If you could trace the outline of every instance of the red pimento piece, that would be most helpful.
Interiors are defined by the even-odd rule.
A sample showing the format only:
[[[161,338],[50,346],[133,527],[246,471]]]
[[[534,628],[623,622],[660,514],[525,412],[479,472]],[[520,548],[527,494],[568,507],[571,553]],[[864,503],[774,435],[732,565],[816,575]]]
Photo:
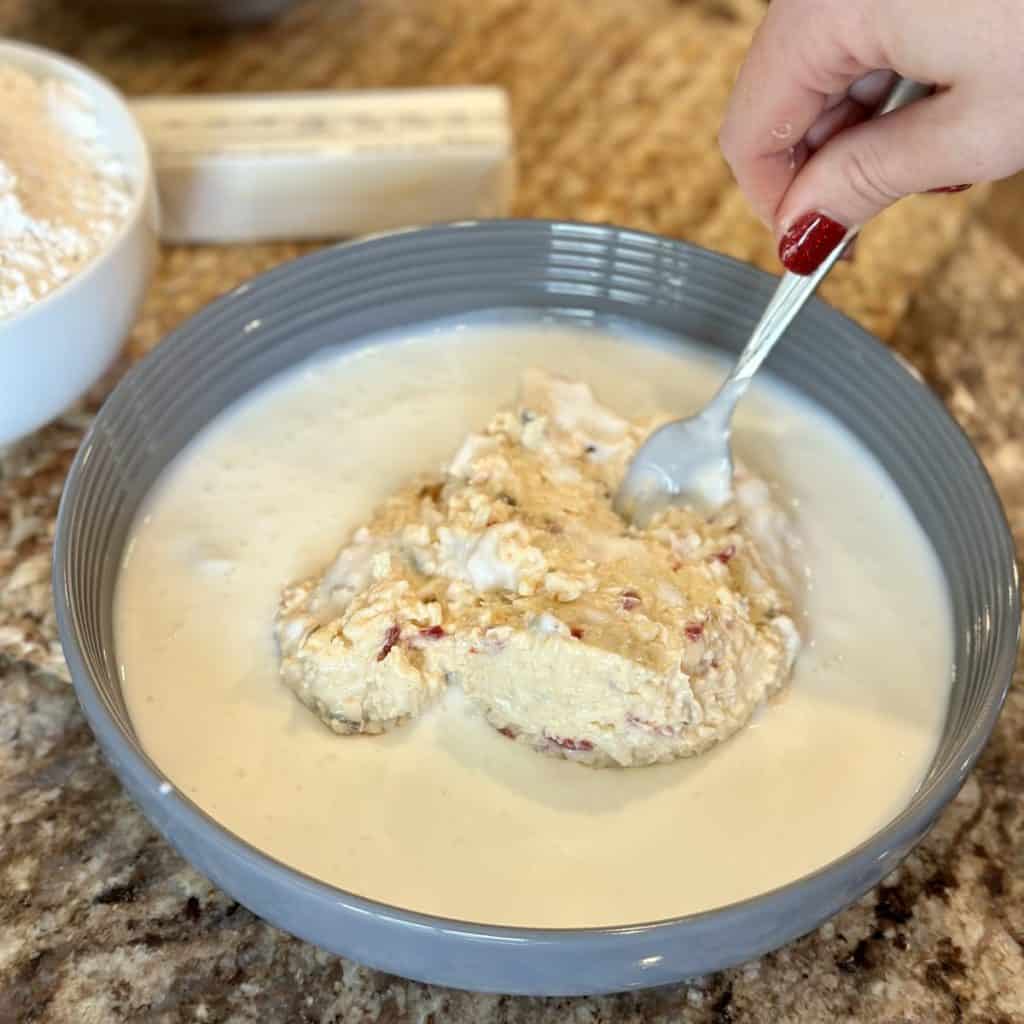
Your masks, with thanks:
[[[385,635],[383,645],[377,655],[376,661],[381,662],[387,658],[394,646],[398,643],[402,631],[397,623],[390,627]]]
[[[498,731],[501,735],[513,740],[517,737],[518,733],[510,726],[499,728]]]
[[[735,545],[729,545],[729,546],[718,552],[713,557],[722,564],[727,565],[735,555],[736,551]]]
[[[626,719],[628,724],[637,727],[664,737],[672,737],[676,735],[675,731],[670,725],[658,725],[651,721],[637,717],[631,713],[628,713]]]
[[[704,625],[701,623],[690,623],[685,628],[684,632],[688,640],[693,641],[697,641],[702,637],[704,630]]]
[[[426,639],[439,639],[444,637],[447,635],[444,629],[439,624],[431,627],[420,629],[419,634],[422,637]]]
[[[548,736],[549,741],[561,748],[569,751],[582,752],[590,751],[594,748],[591,741],[584,739],[563,738],[554,736]]]
[[[576,626],[572,626],[570,629],[571,636],[579,640],[582,640],[584,636],[584,630],[580,627]]]
[[[621,605],[623,610],[630,611],[638,607],[641,603],[640,595],[634,590],[623,590],[621,597]]]

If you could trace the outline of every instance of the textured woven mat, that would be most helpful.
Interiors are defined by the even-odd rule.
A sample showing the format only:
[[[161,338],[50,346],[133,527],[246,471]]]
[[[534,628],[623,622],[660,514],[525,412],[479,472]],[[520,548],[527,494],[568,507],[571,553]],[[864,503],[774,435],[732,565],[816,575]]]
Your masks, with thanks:
[[[493,83],[509,90],[521,184],[513,211],[518,215],[612,222],[690,240],[776,269],[771,238],[749,213],[716,148],[716,131],[734,74],[765,5],[759,0],[387,0],[306,2],[268,26],[225,34],[177,33],[93,20],[72,0],[0,0],[0,33],[58,49],[94,67],[129,95],[182,92],[251,91]],[[71,416],[0,459],[0,653],[64,674],[53,622],[47,576],[55,510],[63,479],[86,419]],[[914,295],[942,266],[986,192],[978,188],[962,196],[923,197],[903,202],[872,226],[860,243],[857,263],[827,281],[824,296],[884,338],[892,338]],[[275,244],[238,247],[167,248],[126,352],[129,359],[142,354],[188,314],[253,274],[310,250],[314,246]]]
[[[386,0],[306,2],[269,26],[222,35],[179,34],[88,20],[73,0],[0,0],[0,32],[54,47],[86,62],[129,94],[282,90],[494,83],[509,91],[518,155],[520,188],[514,211],[517,215],[611,222],[691,240],[774,269],[773,241],[747,210],[714,144],[717,128],[733,77],[766,4],[761,0]],[[828,282],[824,295],[880,335],[890,334],[917,282],[945,254],[977,194],[958,198],[930,197],[904,203],[871,228],[863,240],[857,268]],[[197,251],[168,250],[133,342],[133,351],[148,348],[183,316],[251,274],[306,250],[303,246],[271,245]]]

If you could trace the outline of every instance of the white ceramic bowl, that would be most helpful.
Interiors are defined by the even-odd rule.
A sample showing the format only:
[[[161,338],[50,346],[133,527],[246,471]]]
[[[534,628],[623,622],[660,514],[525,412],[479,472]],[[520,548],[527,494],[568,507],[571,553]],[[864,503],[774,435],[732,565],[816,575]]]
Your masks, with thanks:
[[[123,97],[101,78],[75,62],[41,48],[0,39],[0,64],[20,68],[36,76],[69,80],[91,99],[107,145],[119,156],[131,178],[134,194],[127,218],[115,236],[92,261],[42,299],[12,315],[0,319],[0,445],[11,443],[54,419],[81,397],[102,375],[116,358],[138,313],[156,259],[158,211],[154,178],[145,141]]]

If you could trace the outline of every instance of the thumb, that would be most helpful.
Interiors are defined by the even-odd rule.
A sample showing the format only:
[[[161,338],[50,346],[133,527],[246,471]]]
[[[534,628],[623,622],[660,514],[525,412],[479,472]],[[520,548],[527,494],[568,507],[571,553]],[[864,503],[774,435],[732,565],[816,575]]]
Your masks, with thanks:
[[[778,208],[776,219],[780,261],[791,271],[806,274],[813,272],[838,244],[849,227],[862,225],[895,201],[907,195],[981,180],[986,170],[978,155],[984,152],[973,120],[962,111],[959,96],[948,90],[840,132],[819,149],[794,178]]]

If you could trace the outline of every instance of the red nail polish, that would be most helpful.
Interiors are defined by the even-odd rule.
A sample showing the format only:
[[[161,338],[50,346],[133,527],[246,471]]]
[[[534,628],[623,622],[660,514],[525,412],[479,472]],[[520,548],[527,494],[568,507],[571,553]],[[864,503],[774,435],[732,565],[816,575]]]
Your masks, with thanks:
[[[820,212],[812,211],[797,219],[784,234],[779,244],[779,259],[788,271],[801,275],[808,275],[814,272],[843,239],[847,229],[841,224]]]
[[[958,185],[935,188],[928,190],[929,193],[957,193],[965,191],[971,188],[972,184],[962,184]]]

